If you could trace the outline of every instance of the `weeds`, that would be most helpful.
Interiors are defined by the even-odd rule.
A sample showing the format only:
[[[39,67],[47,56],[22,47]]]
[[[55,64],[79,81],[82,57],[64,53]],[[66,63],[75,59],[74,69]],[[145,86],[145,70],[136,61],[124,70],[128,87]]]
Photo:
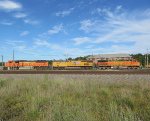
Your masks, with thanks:
[[[150,91],[149,87],[150,83],[149,76],[138,77],[138,76],[129,75],[122,76],[118,75],[105,75],[101,76],[87,75],[40,75],[23,75],[15,76],[17,75],[12,75],[8,77],[1,75],[0,84],[0,120],[7,121],[70,121],[150,121]]]
[[[8,80],[0,79],[0,88],[4,87],[6,85],[7,81]]]

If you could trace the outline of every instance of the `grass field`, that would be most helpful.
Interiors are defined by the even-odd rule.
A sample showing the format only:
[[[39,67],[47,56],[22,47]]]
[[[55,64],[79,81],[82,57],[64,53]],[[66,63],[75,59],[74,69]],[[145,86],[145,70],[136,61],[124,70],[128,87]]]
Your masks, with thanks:
[[[150,121],[150,75],[100,75],[94,76],[96,75],[0,75],[0,121]]]

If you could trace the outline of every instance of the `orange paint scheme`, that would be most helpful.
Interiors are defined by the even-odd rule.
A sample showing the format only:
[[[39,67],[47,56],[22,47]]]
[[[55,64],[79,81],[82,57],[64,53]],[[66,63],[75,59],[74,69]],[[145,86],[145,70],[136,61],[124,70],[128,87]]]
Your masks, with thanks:
[[[48,62],[38,62],[34,61],[36,62],[19,62],[19,67],[24,67],[28,66],[37,67],[48,67]]]
[[[48,67],[48,65],[49,65],[47,61],[18,61],[12,62],[14,61],[9,61],[5,63],[5,67],[30,67],[28,66],[33,67]]]
[[[116,66],[129,67],[139,67],[140,65],[140,63],[136,61],[110,61],[106,62],[98,62],[97,65],[100,66],[107,66],[111,67]]]
[[[18,63],[11,61],[9,61],[5,63],[5,67],[18,67],[20,65]]]

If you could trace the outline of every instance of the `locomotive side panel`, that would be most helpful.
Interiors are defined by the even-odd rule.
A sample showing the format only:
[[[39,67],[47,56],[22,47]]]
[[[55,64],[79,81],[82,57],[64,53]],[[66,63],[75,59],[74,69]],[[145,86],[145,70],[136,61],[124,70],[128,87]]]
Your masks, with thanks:
[[[97,65],[99,68],[139,68],[140,67],[140,63],[136,61],[109,61],[105,62],[98,62]]]
[[[49,66],[48,61],[9,61],[5,63],[5,67],[9,68],[8,69],[8,70],[12,70],[25,69],[48,69]]]
[[[19,63],[17,62],[11,61],[7,61],[9,62],[5,62],[4,66],[6,66],[4,67],[8,69],[6,70],[18,70],[19,66]]]
[[[92,68],[93,66],[93,62],[85,61],[67,61],[63,62],[65,61],[62,61],[58,62],[53,62],[52,65],[53,69],[78,69],[76,68],[80,69],[83,68],[81,69]]]
[[[67,66],[72,67],[89,67],[93,66],[93,62],[87,61],[72,61],[68,62]]]
[[[26,62],[21,62],[19,63],[19,67],[29,67],[35,69],[48,69],[49,63],[48,65],[48,61],[40,61],[42,62],[38,61],[28,61]]]
[[[18,67],[20,65],[18,63],[11,61],[9,61],[5,63],[5,67]]]

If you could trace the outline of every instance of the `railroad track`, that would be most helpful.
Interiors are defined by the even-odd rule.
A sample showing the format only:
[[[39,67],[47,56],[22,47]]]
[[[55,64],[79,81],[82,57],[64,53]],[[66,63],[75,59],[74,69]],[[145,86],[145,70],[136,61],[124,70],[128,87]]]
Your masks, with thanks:
[[[32,70],[25,70],[21,71],[23,70],[12,71],[8,71],[4,70],[6,71],[0,71],[0,74],[93,74],[97,75],[108,74],[139,74],[150,75],[150,70],[108,70],[110,71],[106,70],[108,71],[104,70],[106,71],[102,70],[104,71],[100,70],[45,70],[47,71],[43,70],[36,70],[38,71]]]

